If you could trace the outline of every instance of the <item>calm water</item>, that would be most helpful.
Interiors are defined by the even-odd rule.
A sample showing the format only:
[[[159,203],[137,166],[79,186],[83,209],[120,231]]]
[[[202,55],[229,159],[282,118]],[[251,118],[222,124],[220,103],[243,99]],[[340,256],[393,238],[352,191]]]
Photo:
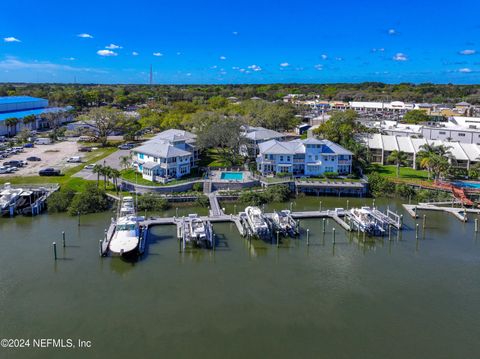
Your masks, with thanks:
[[[480,239],[475,239],[472,221],[464,225],[448,214],[428,213],[425,237],[417,241],[412,229],[405,231],[399,241],[377,240],[369,245],[361,244],[330,221],[323,237],[321,220],[303,220],[301,226],[310,229],[311,246],[307,247],[305,237],[284,242],[280,248],[258,241],[248,244],[230,224],[214,225],[219,241],[216,253],[201,251],[180,253],[173,226],[153,227],[146,255],[137,263],[127,263],[118,258],[99,258],[98,244],[111,213],[81,217],[82,225],[77,227],[77,219],[62,215],[44,215],[33,218],[0,219],[0,338],[67,338],[92,340],[94,349],[0,349],[0,358],[73,358],[95,357],[110,358],[152,357],[239,358],[471,358],[478,357],[480,329]],[[305,198],[296,200],[295,209],[318,209],[319,198]],[[345,207],[346,200],[321,198],[323,208]],[[59,243],[59,260],[53,261],[52,241]],[[61,230],[67,233],[67,248],[61,248]],[[337,244],[332,246],[331,233],[334,226],[337,233]],[[180,215],[196,211],[194,207],[179,209]],[[365,204],[367,200],[351,200],[349,206]],[[413,228],[414,221],[405,216],[407,226]],[[227,211],[233,210],[234,204],[223,204]],[[284,209],[290,204],[269,206]]]

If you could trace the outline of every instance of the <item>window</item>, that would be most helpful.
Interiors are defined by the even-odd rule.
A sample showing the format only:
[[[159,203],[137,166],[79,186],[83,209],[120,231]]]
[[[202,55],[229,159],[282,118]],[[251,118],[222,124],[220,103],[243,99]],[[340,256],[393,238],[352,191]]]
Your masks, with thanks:
[[[280,157],[280,161],[283,162],[283,156],[281,155]]]
[[[291,159],[290,156],[287,156],[287,160],[289,163]]]
[[[440,135],[444,135],[447,133],[444,131],[440,131],[439,133]]]
[[[264,156],[265,161],[266,160],[268,160],[268,156],[266,153]]]
[[[139,159],[144,159],[144,154],[142,153],[139,154]]]
[[[465,133],[459,133],[458,136],[461,137],[465,137]]]

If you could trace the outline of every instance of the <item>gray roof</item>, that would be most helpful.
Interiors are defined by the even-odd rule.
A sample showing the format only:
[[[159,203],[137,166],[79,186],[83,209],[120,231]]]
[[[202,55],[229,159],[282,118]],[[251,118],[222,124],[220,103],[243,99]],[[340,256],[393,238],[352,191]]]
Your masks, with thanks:
[[[157,157],[168,158],[182,156],[186,156],[191,155],[191,152],[186,151],[176,147],[165,141],[157,141],[151,140],[141,146],[132,149],[132,152],[143,153],[152,156]]]
[[[284,137],[284,135],[276,131],[268,129],[266,129],[262,127],[248,127],[247,129],[247,133],[245,134],[245,138],[255,141],[262,140],[266,140],[279,138]]]
[[[164,131],[157,134],[152,138],[153,141],[158,140],[166,140],[172,142],[179,141],[183,141],[190,142],[195,140],[196,139],[196,135],[187,131],[175,129],[171,129]]]
[[[143,168],[146,169],[153,169],[159,166],[161,164],[154,162],[149,161],[144,163],[143,164]]]
[[[261,153],[275,154],[303,154],[306,152],[305,145],[308,144],[316,144],[324,146],[322,149],[322,153],[333,153],[339,155],[352,155],[352,152],[351,152],[339,145],[328,140],[321,140],[314,138],[308,138],[310,139],[302,140],[297,139],[291,141],[283,142],[276,140],[272,140],[259,144],[259,148]]]

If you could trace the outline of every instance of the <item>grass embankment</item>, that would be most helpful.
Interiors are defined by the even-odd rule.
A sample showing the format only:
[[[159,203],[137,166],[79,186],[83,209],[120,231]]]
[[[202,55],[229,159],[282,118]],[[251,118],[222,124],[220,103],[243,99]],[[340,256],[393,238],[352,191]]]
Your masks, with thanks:
[[[121,171],[121,178],[132,183],[137,183],[138,185],[153,186],[159,186],[157,187],[166,186],[171,186],[188,182],[195,180],[201,179],[196,172],[194,172],[179,179],[174,179],[165,184],[154,182],[144,179],[140,173],[136,173],[134,169],[126,169]]]
[[[387,165],[373,164],[368,168],[367,173],[377,173],[382,176],[387,178],[391,181],[397,183],[414,184],[419,185],[426,184],[430,184],[434,182],[428,178],[428,172],[424,170],[416,170],[412,168],[401,167],[399,173],[399,177],[397,177],[397,170],[396,166],[392,165]]]
[[[62,176],[24,176],[4,177],[0,178],[0,183],[2,184],[8,182],[15,184],[39,184],[58,183],[60,186],[70,188],[77,192],[83,190],[88,182],[92,182],[78,177],[71,177],[76,173],[83,169],[87,164],[93,164],[118,150],[114,147],[104,147],[84,155],[84,162],[76,166],[65,169]],[[104,187],[103,181],[99,181],[101,182],[100,186]]]

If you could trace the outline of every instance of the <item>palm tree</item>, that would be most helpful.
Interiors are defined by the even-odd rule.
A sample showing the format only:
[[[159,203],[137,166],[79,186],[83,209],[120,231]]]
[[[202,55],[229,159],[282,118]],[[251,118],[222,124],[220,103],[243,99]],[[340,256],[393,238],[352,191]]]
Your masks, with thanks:
[[[106,191],[107,187],[107,177],[108,179],[112,176],[111,175],[112,168],[108,166],[103,166],[102,169],[102,174],[104,177],[104,188]]]
[[[32,114],[33,115],[28,115],[24,117],[22,121],[25,127],[27,128],[28,127],[31,131],[31,124],[35,122],[36,118],[36,116]]]
[[[5,125],[7,128],[8,136],[11,137],[16,133],[16,128],[19,121],[18,118],[12,117],[11,118],[7,118],[5,121]],[[13,134],[11,133],[11,129],[14,129]]]
[[[96,174],[97,174],[97,187],[99,186],[99,182],[100,174],[102,174],[103,168],[103,166],[98,164],[97,164],[93,167],[92,172]]]
[[[438,167],[441,162],[443,168],[444,164],[444,160],[440,161],[440,158],[443,158],[448,164],[452,157],[450,150],[451,146],[439,145],[428,144],[428,143],[421,146],[421,150],[418,152],[416,157],[419,161],[420,167],[427,169],[428,173],[428,179],[430,179],[433,171],[434,173],[434,166],[438,173]]]
[[[112,168],[111,167],[110,175],[112,179],[114,186],[118,194],[118,179],[120,176],[120,171],[116,169]]]
[[[387,159],[387,161],[392,162],[396,165],[396,173],[397,179],[400,175],[400,167],[408,165],[408,156],[405,152],[396,150],[393,150]]]
[[[120,164],[122,168],[126,169],[130,167],[131,163],[131,155],[127,155],[125,156],[121,156],[120,159]]]

